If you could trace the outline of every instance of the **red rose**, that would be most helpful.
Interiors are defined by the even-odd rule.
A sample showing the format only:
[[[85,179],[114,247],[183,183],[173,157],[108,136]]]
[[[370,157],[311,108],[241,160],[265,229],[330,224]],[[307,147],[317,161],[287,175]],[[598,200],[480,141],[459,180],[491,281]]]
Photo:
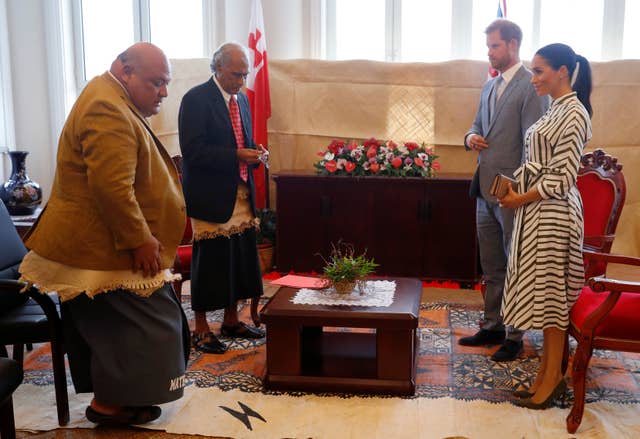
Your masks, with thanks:
[[[401,167],[403,162],[401,157],[394,157],[391,161],[392,166],[397,169]]]
[[[373,146],[369,148],[366,153],[367,158],[372,158],[376,156],[377,155],[377,151],[376,147],[373,147]]]
[[[398,145],[393,140],[389,140],[387,143],[387,146],[392,149],[396,148]]]
[[[373,137],[371,137],[362,144],[366,147],[370,147],[373,146],[377,148],[378,147],[383,143]]]
[[[344,166],[346,171],[348,172],[352,172],[356,167],[355,163],[348,161],[347,161]]]
[[[357,142],[356,142],[352,140],[346,147],[347,150],[350,151],[354,150],[358,146]]]
[[[421,159],[416,157],[414,161],[415,164],[419,167],[424,167],[424,163]]]
[[[325,163],[325,169],[326,169],[331,173],[335,172],[337,168],[337,164],[335,160],[330,160]]]
[[[414,150],[419,148],[419,145],[415,142],[407,142],[404,144],[406,148],[410,151]]]
[[[328,149],[331,153],[336,154],[338,154],[340,148],[337,144],[333,143],[331,143],[328,147]]]
[[[439,162],[435,161],[432,163],[432,167],[434,170],[438,170],[440,169],[440,165]]]
[[[373,173],[377,173],[379,171],[380,167],[378,163],[373,163],[370,165],[370,169]]]

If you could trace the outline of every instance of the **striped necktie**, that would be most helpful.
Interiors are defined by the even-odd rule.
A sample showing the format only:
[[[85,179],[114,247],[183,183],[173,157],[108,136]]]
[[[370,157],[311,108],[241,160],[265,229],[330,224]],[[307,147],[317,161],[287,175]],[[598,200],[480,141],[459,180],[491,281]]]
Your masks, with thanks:
[[[244,148],[244,138],[242,128],[242,123],[239,111],[239,108],[236,99],[236,95],[231,95],[229,102],[229,111],[233,129],[238,149]],[[244,182],[248,182],[248,168],[246,163],[241,161],[239,164],[239,170],[240,176]]]

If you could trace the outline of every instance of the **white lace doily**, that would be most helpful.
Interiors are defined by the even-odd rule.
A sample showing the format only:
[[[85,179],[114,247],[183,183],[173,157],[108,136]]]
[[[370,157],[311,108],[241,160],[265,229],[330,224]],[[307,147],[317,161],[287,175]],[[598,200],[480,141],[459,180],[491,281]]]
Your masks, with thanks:
[[[351,294],[337,294],[332,288],[322,289],[310,289],[304,288],[299,290],[291,300],[295,304],[318,305],[337,305],[360,306],[368,306],[387,307],[393,303],[393,299],[396,287],[395,281],[380,280],[366,281],[359,292],[357,286]]]

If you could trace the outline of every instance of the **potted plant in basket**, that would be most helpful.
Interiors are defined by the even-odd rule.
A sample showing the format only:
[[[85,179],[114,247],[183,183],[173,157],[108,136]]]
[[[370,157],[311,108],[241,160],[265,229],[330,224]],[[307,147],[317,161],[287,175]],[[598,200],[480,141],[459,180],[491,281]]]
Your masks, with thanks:
[[[273,267],[273,258],[276,235],[276,213],[274,210],[267,208],[257,209],[257,218],[259,219],[260,223],[257,233],[257,240],[261,271],[264,273],[271,271]]]
[[[339,294],[350,294],[354,289],[358,282],[364,281],[367,276],[373,273],[379,264],[375,263],[373,258],[366,258],[366,251],[359,255],[355,255],[355,250],[353,245],[340,241],[336,244],[331,243],[332,249],[328,260],[323,258],[325,262],[325,266],[323,270],[323,276],[329,285],[334,287],[335,291]]]

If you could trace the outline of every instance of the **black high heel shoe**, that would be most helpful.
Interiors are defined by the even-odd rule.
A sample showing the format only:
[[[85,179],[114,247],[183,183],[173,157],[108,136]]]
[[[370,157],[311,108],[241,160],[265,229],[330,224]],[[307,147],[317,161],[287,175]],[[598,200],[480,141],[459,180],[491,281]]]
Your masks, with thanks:
[[[563,398],[567,390],[567,381],[563,378],[554,389],[547,399],[540,403],[535,403],[531,401],[531,397],[520,401],[516,401],[515,404],[521,407],[527,408],[535,410],[541,410],[549,408],[557,398]]]

